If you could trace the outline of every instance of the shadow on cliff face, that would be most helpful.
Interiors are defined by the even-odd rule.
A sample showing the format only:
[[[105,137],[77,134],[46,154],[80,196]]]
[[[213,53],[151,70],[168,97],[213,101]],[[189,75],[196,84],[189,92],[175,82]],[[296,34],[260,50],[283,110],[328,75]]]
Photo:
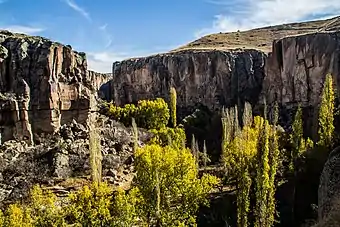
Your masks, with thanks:
[[[187,139],[187,144],[189,148],[192,140],[192,135],[194,135],[197,142],[201,151],[203,150],[204,139],[205,140],[208,154],[209,154],[212,164],[216,163],[220,161],[221,153],[221,135],[222,137],[221,115],[216,110],[215,112],[211,111],[206,107],[202,105],[198,105],[192,114],[186,116],[181,122],[184,126]]]

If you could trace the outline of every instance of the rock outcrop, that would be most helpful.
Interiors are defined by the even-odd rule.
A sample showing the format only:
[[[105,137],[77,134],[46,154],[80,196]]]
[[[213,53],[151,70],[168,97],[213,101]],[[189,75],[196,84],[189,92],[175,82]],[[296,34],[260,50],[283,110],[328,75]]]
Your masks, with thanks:
[[[267,54],[257,50],[231,50],[227,51],[213,50],[187,50],[128,60],[114,63],[113,68],[113,78],[110,83],[111,93],[108,98],[114,100],[119,105],[147,98],[162,97],[168,101],[169,87],[174,86],[177,90],[179,107],[189,108],[198,104],[202,104],[212,110],[248,101],[256,108],[260,108],[263,99],[266,98],[267,103],[280,102],[282,109],[282,117],[288,125],[290,121],[288,112],[299,103],[306,109],[310,122],[306,123],[310,129],[315,128],[317,109],[324,79],[327,73],[332,73],[336,87],[339,81],[340,53],[340,32],[321,32],[288,37],[274,41],[272,53]]]
[[[69,124],[61,126],[57,132],[37,138],[37,146],[29,146],[23,141],[20,142],[11,140],[6,142],[0,146],[0,206],[24,198],[29,193],[29,189],[34,185],[38,184],[47,187],[55,192],[64,194],[71,190],[75,189],[79,183],[88,183],[90,174],[89,151],[89,130],[94,130],[93,128],[89,129],[86,125],[79,124],[74,120]],[[104,118],[101,125],[98,125],[101,141],[101,149],[103,156],[102,164],[103,170],[103,179],[109,183],[116,186],[128,187],[131,182],[134,175],[133,170],[133,163],[134,159],[132,149],[133,143],[132,129],[124,127],[122,124]],[[138,133],[139,137],[139,146],[141,146],[153,136],[145,130],[139,129]]]
[[[65,46],[40,37],[34,37],[11,33],[6,31],[0,31],[0,111],[1,139],[2,142],[12,139],[24,140],[31,145],[35,135],[43,132],[48,133],[53,133],[62,125],[75,119],[79,122],[84,122],[86,121],[89,110],[95,107],[95,93],[100,83],[104,83],[107,77],[103,76],[99,77],[95,73],[87,71],[86,55],[72,50],[71,46]]]
[[[265,55],[261,52],[254,50],[249,50],[240,52],[236,51],[231,52],[217,51],[186,51],[157,55],[144,58],[127,60],[128,61],[118,62],[113,65],[113,78],[111,82],[112,94],[115,103],[119,105],[143,99],[158,97],[162,97],[167,100],[169,99],[169,90],[172,85],[177,89],[177,101],[179,108],[189,109],[199,104],[203,104],[211,109],[215,109],[225,105],[233,105],[239,101],[248,101],[252,103],[256,103],[262,88],[262,83],[265,76]]]
[[[331,152],[325,165],[322,173],[320,178],[320,182],[318,194],[318,218],[321,223],[329,219],[336,219],[338,225],[327,225],[330,226],[337,226],[340,224],[339,215],[339,211],[340,207],[339,203],[340,199],[340,183],[339,185],[340,177],[340,147],[338,147]],[[322,226],[327,226],[326,224]]]
[[[317,132],[317,127],[318,107],[320,100],[320,96],[322,92],[323,83],[327,74],[330,73],[333,75],[333,79],[336,90],[339,90],[340,70],[340,32],[324,32],[320,33],[307,34],[296,36],[287,37],[274,42],[273,51],[266,60],[266,76],[263,84],[262,97],[265,97],[270,104],[276,100],[282,104],[282,108],[286,109],[295,108],[299,102],[305,109],[305,119],[309,119],[308,122],[305,122],[307,131],[311,133],[311,136],[315,136]]]

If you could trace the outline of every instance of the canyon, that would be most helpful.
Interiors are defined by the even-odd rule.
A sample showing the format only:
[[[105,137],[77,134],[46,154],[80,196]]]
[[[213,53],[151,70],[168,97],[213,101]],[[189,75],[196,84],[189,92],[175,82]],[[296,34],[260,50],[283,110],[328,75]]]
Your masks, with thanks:
[[[88,70],[85,53],[74,51],[71,46],[54,42],[44,38],[12,33],[7,31],[0,31],[0,116],[1,138],[0,167],[0,202],[17,200],[32,185],[37,182],[44,182],[48,185],[55,185],[60,181],[48,179],[53,176],[59,178],[73,178],[80,177],[89,172],[88,155],[87,124],[90,114],[97,112],[97,101],[102,98],[120,105],[160,97],[169,102],[169,89],[175,86],[177,93],[178,115],[181,120],[202,105],[213,112],[235,105],[242,106],[244,102],[249,102],[258,114],[266,101],[270,110],[275,101],[280,104],[280,125],[290,125],[294,111],[300,103],[304,110],[305,127],[308,134],[315,138],[317,127],[317,117],[321,91],[326,74],[331,73],[334,79],[337,98],[340,85],[340,16],[328,20],[289,24],[256,29],[242,32],[224,33],[209,35],[170,52],[139,58],[129,59],[113,63],[112,72],[105,74]],[[131,180],[129,174],[133,171],[131,165],[133,159],[131,130],[115,122],[105,119],[102,127],[104,158],[104,177],[108,177],[114,183]],[[151,136],[140,128],[142,137],[140,143],[144,143]],[[333,169],[328,166],[322,180]],[[319,194],[324,196],[327,189],[322,189]],[[61,143],[66,144],[63,148],[58,147]],[[322,201],[329,201],[326,197]]]

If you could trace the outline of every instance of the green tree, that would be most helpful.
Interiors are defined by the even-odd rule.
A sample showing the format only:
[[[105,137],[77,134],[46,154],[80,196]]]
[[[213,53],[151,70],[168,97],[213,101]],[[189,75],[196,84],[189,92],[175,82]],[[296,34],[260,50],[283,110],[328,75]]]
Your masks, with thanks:
[[[170,90],[170,106],[171,112],[172,126],[175,127],[177,126],[177,122],[176,122],[177,120],[176,113],[177,109],[176,111],[177,101],[177,96],[176,89],[173,87],[171,87]]]
[[[254,227],[268,227],[267,222],[267,214],[268,210],[267,203],[267,198],[269,191],[269,174],[270,170],[269,161],[269,144],[270,128],[269,124],[267,120],[265,120],[262,129],[263,129],[262,134],[260,134],[258,153],[258,161],[259,163],[257,167],[255,197],[256,197],[255,208],[255,218]]]
[[[33,221],[30,213],[29,210],[17,204],[11,204],[7,210],[5,216],[4,226],[7,227],[33,227]]]
[[[167,126],[170,116],[170,111],[166,102],[162,98],[158,98],[154,100],[142,100],[138,101],[137,105],[131,104],[127,104],[123,107],[115,106],[114,104],[110,104],[104,105],[103,110],[100,112],[104,113],[113,119],[122,122],[125,126],[130,126],[132,122],[131,119],[135,118],[136,123],[139,127],[147,129],[159,129]]]
[[[45,227],[56,227],[65,226],[64,218],[63,209],[59,209],[56,204],[57,204],[57,197],[52,192],[48,190],[44,190],[38,186],[34,186],[30,193],[30,200],[28,206],[30,210],[30,213],[33,219],[34,226]]]
[[[91,226],[96,227],[105,226],[109,226],[112,221],[112,216],[110,212],[112,201],[111,196],[113,192],[111,188],[105,183],[99,183],[94,182],[91,186],[85,186],[80,190],[70,194],[69,199],[70,204],[65,208],[69,223],[69,224],[77,226]]]
[[[275,197],[276,187],[275,180],[277,172],[277,169],[280,162],[280,155],[278,138],[278,134],[277,130],[279,113],[278,105],[276,102],[274,108],[273,125],[272,132],[269,134],[271,135],[270,140],[270,147],[269,164],[270,168],[269,175],[269,184],[267,200],[267,215],[266,219],[267,225],[265,226],[274,226],[276,210],[276,202]]]
[[[151,144],[137,150],[135,163],[136,173],[135,184],[141,194],[142,200],[141,209],[142,213],[141,218],[148,226],[190,226],[195,224],[195,215],[200,205],[207,204],[207,195],[214,185],[218,184],[218,178],[206,174],[199,180],[194,156],[189,149],[179,149],[169,146],[163,147]]]
[[[300,105],[299,105],[295,115],[294,120],[292,126],[292,131],[289,138],[291,146],[291,155],[289,165],[289,169],[292,174],[294,185],[293,183],[292,194],[292,202],[291,200],[292,206],[291,217],[293,222],[294,222],[295,216],[295,201],[296,189],[295,185],[296,185],[297,176],[299,169],[299,161],[303,159],[306,151],[311,148],[313,147],[313,143],[309,138],[305,141],[303,134],[303,127],[302,110]]]
[[[139,199],[141,199],[138,188],[134,187],[133,188],[128,191],[130,192],[127,192],[120,188],[118,188],[118,190],[114,192],[114,197],[113,199],[111,212],[112,212],[111,226],[120,227],[129,227],[134,226],[138,223],[138,219],[139,215],[138,204],[142,201]]]
[[[91,114],[89,119],[90,123],[89,124],[90,128],[89,133],[89,147],[90,155],[91,173],[92,181],[97,183],[101,182],[102,172],[102,157],[100,139],[99,132],[98,134],[97,121],[96,123],[97,118],[96,114]]]
[[[258,152],[258,143],[259,135],[261,132],[264,119],[260,117],[255,117],[252,123],[243,124],[245,125],[240,132],[236,134],[236,136],[225,148],[223,158],[227,171],[229,179],[235,179],[236,181],[237,193],[236,191],[237,203],[237,226],[244,227],[249,225],[248,217],[250,208],[250,193],[252,182],[251,174],[253,171],[256,156]]]
[[[152,138],[150,142],[151,143],[158,144],[162,146],[170,145],[179,148],[183,148],[185,147],[186,137],[184,129],[181,127],[172,128],[168,127],[164,127],[160,129],[153,129],[149,131],[154,134],[153,140]]]
[[[334,123],[334,105],[335,97],[334,93],[332,75],[327,73],[322,93],[319,114],[319,127],[318,132],[319,138],[318,145],[320,146],[327,147],[331,147],[333,144],[334,128],[335,130]]]
[[[0,210],[0,227],[4,227],[5,217],[1,209]]]
[[[138,146],[138,129],[134,118],[132,118],[132,126],[133,138],[134,144],[133,151],[135,152],[137,150]]]
[[[208,163],[211,161],[207,152],[206,142],[204,139],[203,146],[202,158],[203,166],[205,167],[207,166],[207,162]]]

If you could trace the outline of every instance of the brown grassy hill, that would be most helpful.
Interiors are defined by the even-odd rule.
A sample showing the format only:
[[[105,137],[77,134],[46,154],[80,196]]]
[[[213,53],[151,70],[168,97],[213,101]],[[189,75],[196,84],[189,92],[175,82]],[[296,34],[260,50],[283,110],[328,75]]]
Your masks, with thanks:
[[[340,30],[340,16],[330,19],[286,24],[266,27],[254,29],[246,31],[237,32],[223,33],[213,34],[205,36],[186,45],[173,50],[174,52],[187,49],[217,49],[221,50],[240,49],[257,49],[266,52],[270,52],[273,41],[287,36],[291,36],[308,33],[313,33],[323,31],[333,31]]]

